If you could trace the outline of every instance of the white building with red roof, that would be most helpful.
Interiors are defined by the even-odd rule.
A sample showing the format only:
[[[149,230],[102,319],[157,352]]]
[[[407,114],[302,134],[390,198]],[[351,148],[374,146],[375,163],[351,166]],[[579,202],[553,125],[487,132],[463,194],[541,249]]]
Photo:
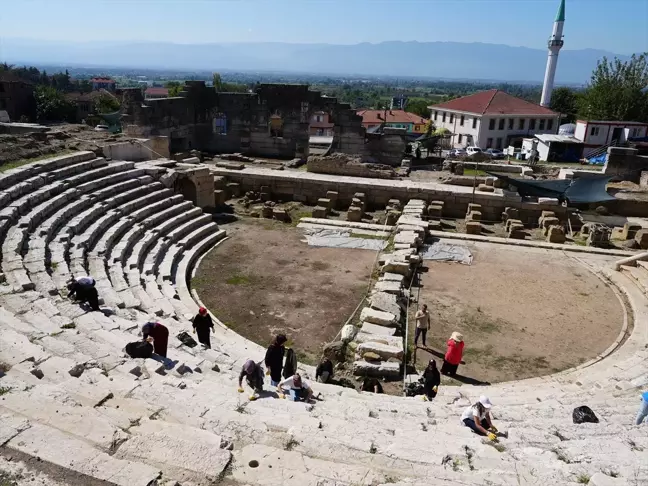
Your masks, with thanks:
[[[560,115],[547,108],[511,95],[496,89],[492,89],[439,104],[430,106],[432,121],[436,128],[446,128],[451,132],[452,146],[458,148],[469,146],[476,146],[483,149],[492,148],[502,149],[511,145],[521,145],[523,139],[539,134],[556,134],[559,126]]]
[[[425,132],[425,127],[428,120],[417,115],[403,110],[358,110],[357,114],[362,117],[362,124],[368,131],[379,127],[383,125],[392,128],[402,128],[406,129],[408,134],[421,135]]]

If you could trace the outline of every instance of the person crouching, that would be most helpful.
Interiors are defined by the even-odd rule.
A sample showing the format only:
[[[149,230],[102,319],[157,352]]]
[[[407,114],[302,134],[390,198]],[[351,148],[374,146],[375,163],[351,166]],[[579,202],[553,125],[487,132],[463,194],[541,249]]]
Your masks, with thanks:
[[[492,420],[490,415],[490,411],[492,404],[488,397],[482,395],[475,404],[465,409],[462,415],[461,419],[464,425],[469,428],[475,433],[482,436],[487,436],[489,440],[494,441],[497,439],[497,428],[492,424]]]
[[[262,366],[249,358],[243,365],[238,380],[238,392],[243,394],[244,390],[242,387],[243,378],[245,378],[248,385],[253,390],[253,394],[248,398],[251,400],[255,400],[263,392],[264,372]]]
[[[280,394],[280,398],[285,398],[286,393],[290,394],[292,401],[309,401],[313,393],[309,384],[304,380],[303,380],[299,374],[296,374],[291,377],[284,379],[278,386],[278,390]]]

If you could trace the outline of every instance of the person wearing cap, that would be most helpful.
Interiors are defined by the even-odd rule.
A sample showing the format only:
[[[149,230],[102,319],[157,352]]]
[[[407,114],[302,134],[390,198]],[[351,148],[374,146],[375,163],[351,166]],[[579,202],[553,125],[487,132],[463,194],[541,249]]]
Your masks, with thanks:
[[[477,434],[482,436],[486,436],[493,441],[497,439],[497,429],[493,426],[490,414],[490,409],[492,408],[492,404],[488,397],[482,395],[475,404],[466,408],[462,415],[461,419],[464,425],[472,430]]]
[[[274,339],[267,349],[265,357],[265,363],[267,370],[267,372],[270,376],[271,386],[277,386],[282,378],[282,372],[285,349],[285,344],[287,341],[287,337],[283,334],[278,334]]]
[[[242,382],[244,377],[249,387],[253,389],[253,395],[249,396],[250,400],[255,400],[263,390],[264,373],[261,364],[257,363],[250,359],[249,359],[243,364],[238,381],[238,392],[243,394]]]
[[[442,374],[452,376],[456,375],[459,364],[461,363],[464,346],[463,337],[461,333],[457,332],[453,332],[450,339],[447,342],[447,349],[441,371]]]
[[[199,342],[204,345],[206,349],[211,349],[210,338],[210,332],[214,332],[214,325],[210,315],[205,307],[200,307],[198,314],[194,317],[192,322],[194,331],[197,335]]]
[[[637,425],[641,425],[645,418],[648,417],[648,391],[642,393],[641,398],[641,404],[640,408],[636,417],[635,424]]]
[[[426,304],[424,304],[421,309],[418,310],[415,315],[416,324],[414,342],[415,346],[419,345],[418,344],[419,336],[423,337],[422,338],[422,344],[425,348],[426,344],[426,337],[427,333],[430,328],[430,314]]]
[[[423,374],[424,394],[425,399],[430,400],[437,396],[438,387],[440,384],[440,374],[437,368],[436,361],[431,359]]]
[[[285,379],[278,384],[278,389],[281,398],[285,398],[285,394],[288,393],[293,401],[308,401],[311,397],[313,393],[309,384],[304,380],[303,380],[299,374],[296,374],[291,377]]]

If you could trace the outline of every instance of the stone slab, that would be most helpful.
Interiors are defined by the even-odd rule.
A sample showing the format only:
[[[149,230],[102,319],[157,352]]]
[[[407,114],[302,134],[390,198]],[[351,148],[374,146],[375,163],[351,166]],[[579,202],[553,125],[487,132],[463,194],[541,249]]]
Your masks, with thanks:
[[[358,360],[353,363],[353,375],[382,377],[389,378],[397,378],[400,374],[401,363],[384,361],[380,362],[369,362],[362,360]]]
[[[394,328],[377,325],[369,322],[363,322],[361,328],[361,332],[363,333],[381,336],[393,336],[397,330]]]
[[[360,316],[360,320],[364,322],[369,322],[375,324],[390,327],[395,327],[398,323],[398,317],[391,313],[377,310],[369,307],[365,307],[361,312]]]

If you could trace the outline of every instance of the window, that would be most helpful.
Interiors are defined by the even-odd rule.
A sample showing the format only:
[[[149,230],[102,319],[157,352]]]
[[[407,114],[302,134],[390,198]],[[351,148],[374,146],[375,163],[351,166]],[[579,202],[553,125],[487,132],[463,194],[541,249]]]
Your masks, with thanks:
[[[600,127],[596,126],[592,126],[591,128],[590,135],[593,136],[597,136],[599,135]]]
[[[227,135],[227,119],[226,115],[222,114],[218,114],[213,120],[213,132],[218,135]]]
[[[486,148],[492,148],[493,142],[493,138],[487,138]]]
[[[525,128],[525,119],[519,119],[519,123],[518,124],[519,130],[524,130]]]
[[[458,143],[461,144],[462,142],[462,138],[463,138],[462,134],[459,134],[458,137]]]
[[[474,129],[478,128],[477,127],[477,118],[475,118],[477,117],[473,118],[472,127]]]
[[[442,117],[442,122],[445,123],[446,121],[446,112],[443,112]]]
[[[539,130],[541,131],[545,130],[545,121],[544,119],[540,119],[539,124]]]
[[[463,126],[464,124],[465,117],[462,115],[460,118],[460,126]]]
[[[498,129],[500,130],[504,130],[505,124],[505,119],[500,119]]]
[[[324,133],[323,129],[319,128],[317,129],[316,130],[316,135],[319,136],[323,136],[324,134]]]
[[[454,122],[454,114],[450,114],[450,118],[449,122],[452,123]]]
[[[536,120],[534,119],[530,119],[529,126],[529,130],[535,130],[536,126]]]
[[[552,130],[553,128],[553,119],[549,119],[547,122],[547,130]]]
[[[418,132],[419,132],[421,127],[419,126],[421,125],[415,125],[414,128],[415,131]]]
[[[509,119],[508,122],[508,130],[513,130],[514,128],[514,119]]]
[[[438,111],[435,111],[434,114],[434,120],[437,121],[438,117]]]
[[[272,137],[283,138],[283,119],[279,114],[275,114],[270,117],[270,121],[269,126],[270,134]]]
[[[496,147],[497,149],[501,149],[502,147],[502,138],[497,138]]]
[[[490,119],[489,122],[489,130],[494,130],[495,128],[495,119]]]
[[[321,115],[316,115],[315,117],[315,121],[318,122],[322,122],[323,120],[323,116]]]

